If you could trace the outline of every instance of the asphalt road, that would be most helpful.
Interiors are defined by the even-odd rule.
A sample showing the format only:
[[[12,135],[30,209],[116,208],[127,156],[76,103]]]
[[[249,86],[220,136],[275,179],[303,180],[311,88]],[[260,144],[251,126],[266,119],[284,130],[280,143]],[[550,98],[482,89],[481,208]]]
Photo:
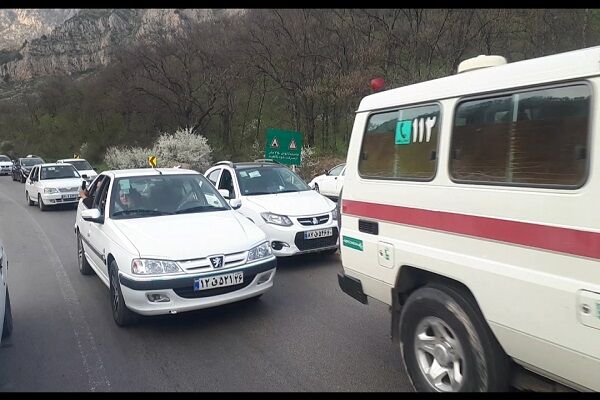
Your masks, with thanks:
[[[389,340],[390,317],[386,306],[380,303],[363,305],[339,290],[336,274],[340,265],[339,256],[306,256],[280,261],[273,288],[256,303],[241,303],[175,315],[143,318],[136,326],[119,328],[112,319],[108,289],[95,275],[82,276],[77,269],[76,243],[73,231],[75,209],[62,207],[45,212],[25,204],[24,186],[3,175],[0,179],[0,236],[5,246],[9,261],[8,277],[14,321],[13,335],[0,346],[0,391],[412,391],[401,362],[399,350]]]

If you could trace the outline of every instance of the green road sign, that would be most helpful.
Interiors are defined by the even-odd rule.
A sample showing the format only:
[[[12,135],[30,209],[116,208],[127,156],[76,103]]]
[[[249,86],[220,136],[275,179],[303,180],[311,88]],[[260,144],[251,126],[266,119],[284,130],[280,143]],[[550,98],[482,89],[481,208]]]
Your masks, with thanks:
[[[301,161],[302,135],[300,132],[280,130],[278,129],[268,128],[267,131],[265,150],[265,158],[274,160],[283,164],[300,166]]]

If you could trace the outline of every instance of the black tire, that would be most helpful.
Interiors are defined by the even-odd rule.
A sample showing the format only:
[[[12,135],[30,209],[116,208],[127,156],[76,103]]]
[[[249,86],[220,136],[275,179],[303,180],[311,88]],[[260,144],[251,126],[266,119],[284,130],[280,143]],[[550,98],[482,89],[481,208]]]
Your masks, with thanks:
[[[23,183],[25,183],[26,182],[26,178],[22,176],[20,178],[20,182]]]
[[[8,293],[8,286],[6,289],[6,293],[5,310],[3,326],[2,335],[1,334],[2,339],[9,337],[12,333],[13,327],[13,321],[11,308],[9,292]]]
[[[78,230],[77,235],[77,242],[78,260],[78,264],[79,270],[82,275],[90,275],[94,272],[87,260],[85,256],[85,252],[83,246],[81,235]]]
[[[45,211],[48,210],[48,206],[47,206],[44,204],[40,194],[38,194],[38,204],[39,208],[41,211]]]
[[[118,267],[114,259],[110,264],[109,268],[110,284],[110,298],[113,317],[118,326],[127,326],[137,321],[137,314],[128,309],[125,303],[118,278]]]
[[[28,192],[26,190],[26,201],[29,206],[33,206],[34,205],[34,201],[31,200]]]
[[[451,287],[430,285],[419,289],[411,294],[402,308],[400,327],[401,350],[405,366],[413,385],[417,391],[430,392],[443,390],[463,392],[491,392],[508,390],[510,371],[510,366],[508,358],[498,343],[474,301],[460,289]],[[443,367],[448,365],[457,353],[461,359],[457,362],[462,376],[461,383],[455,387],[435,388],[419,364],[437,363]],[[435,332],[425,330],[429,321],[433,321],[438,328],[440,319],[445,326],[443,330],[455,344],[447,353],[443,345],[429,346],[439,351],[435,357],[425,350],[418,357],[416,348],[417,328],[422,332]],[[455,369],[451,373],[437,375],[442,377],[441,381],[455,375]]]

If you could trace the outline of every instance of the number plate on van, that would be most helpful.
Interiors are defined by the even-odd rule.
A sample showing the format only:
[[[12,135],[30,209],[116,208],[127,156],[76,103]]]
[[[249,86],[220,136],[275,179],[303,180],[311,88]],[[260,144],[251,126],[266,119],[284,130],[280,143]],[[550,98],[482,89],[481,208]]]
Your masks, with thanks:
[[[304,239],[312,239],[331,236],[333,235],[333,229],[331,228],[325,228],[327,229],[323,229],[317,230],[304,232]]]

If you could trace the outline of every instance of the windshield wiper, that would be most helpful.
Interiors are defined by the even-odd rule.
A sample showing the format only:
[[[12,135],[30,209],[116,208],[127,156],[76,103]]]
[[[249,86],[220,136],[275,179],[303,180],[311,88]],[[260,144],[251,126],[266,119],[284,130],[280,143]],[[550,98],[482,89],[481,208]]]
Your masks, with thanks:
[[[243,195],[249,196],[247,195],[261,195],[268,194],[272,194],[275,192],[252,192],[254,193],[249,193]]]
[[[197,212],[210,211],[221,210],[225,210],[229,209],[224,207],[206,206],[195,206],[197,207],[192,207],[181,210],[176,211],[175,214],[180,214]]]
[[[159,215],[169,215],[172,213],[155,210],[147,209],[129,209],[131,210],[126,210],[118,211],[113,213],[113,216],[125,215],[136,214]]]
[[[293,189],[295,190],[285,190],[277,192],[275,193],[286,193],[295,192],[302,191],[298,189]]]

